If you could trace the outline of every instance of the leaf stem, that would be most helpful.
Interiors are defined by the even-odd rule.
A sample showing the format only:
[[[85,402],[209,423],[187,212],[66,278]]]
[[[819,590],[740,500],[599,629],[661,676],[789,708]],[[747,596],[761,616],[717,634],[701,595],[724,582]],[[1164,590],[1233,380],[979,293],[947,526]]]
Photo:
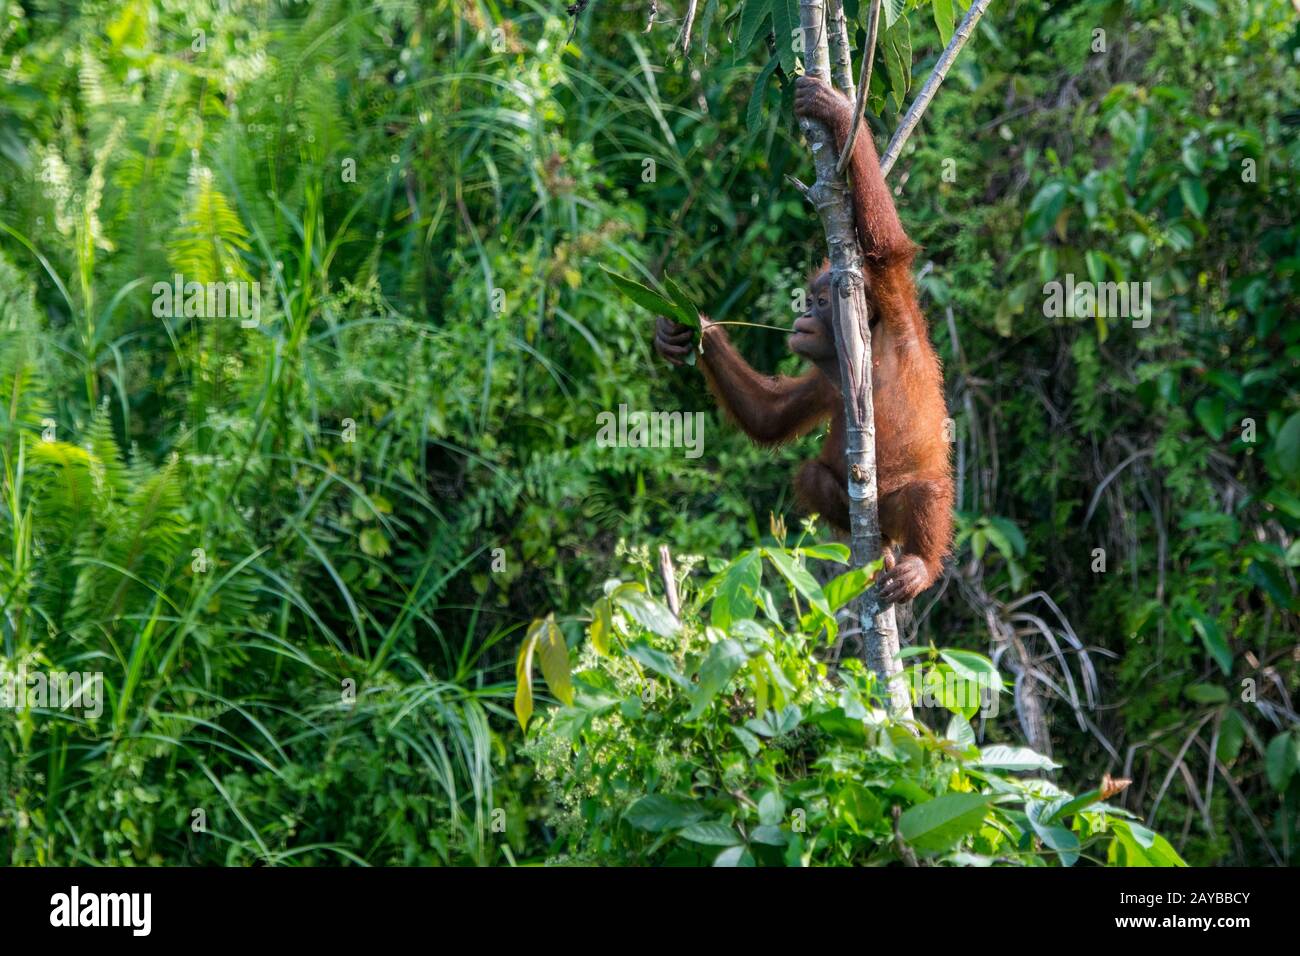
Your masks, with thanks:
[[[740,326],[746,326],[785,332],[790,332],[789,328],[785,327],[748,322],[736,320],[720,321],[714,321],[710,320],[710,325],[721,326],[733,325]]]

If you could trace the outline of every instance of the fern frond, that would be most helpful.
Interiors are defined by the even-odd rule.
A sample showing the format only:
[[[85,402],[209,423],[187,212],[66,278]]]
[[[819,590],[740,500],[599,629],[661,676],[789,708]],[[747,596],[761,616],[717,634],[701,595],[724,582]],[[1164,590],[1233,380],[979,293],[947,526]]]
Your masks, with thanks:
[[[249,232],[224,194],[216,188],[211,170],[196,168],[189,203],[175,237],[169,245],[169,258],[173,268],[182,274],[186,280],[205,283],[231,280],[252,281],[241,254],[250,251]]]
[[[86,449],[64,441],[34,441],[29,448],[30,474],[37,540],[43,550],[59,551],[74,541],[80,531],[91,524],[99,510],[95,498],[92,471],[93,455]]]

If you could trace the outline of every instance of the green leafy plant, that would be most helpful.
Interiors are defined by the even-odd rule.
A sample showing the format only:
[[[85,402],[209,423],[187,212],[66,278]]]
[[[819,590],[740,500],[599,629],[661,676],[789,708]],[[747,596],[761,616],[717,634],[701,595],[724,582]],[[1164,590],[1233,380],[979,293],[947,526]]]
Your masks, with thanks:
[[[741,554],[687,595],[680,623],[637,582],[609,581],[593,609],[574,667],[554,656],[542,668],[559,703],[533,724],[526,751],[555,798],[553,855],[587,864],[880,865],[893,862],[974,865],[1072,865],[1081,860],[1118,865],[1184,865],[1166,840],[1137,823],[1130,812],[1103,802],[1124,788],[1108,781],[1077,798],[1046,779],[1016,775],[1055,770],[1059,765],[1023,746],[978,745],[972,722],[983,686],[996,698],[1004,689],[990,660],[968,651],[915,649],[909,674],[919,703],[933,686],[950,688],[937,702],[950,713],[944,730],[894,720],[881,708],[872,675],[852,658],[833,670],[819,660],[836,635],[833,604],[850,600],[871,578],[851,571],[821,588],[806,562],[847,560],[840,546],[764,547]],[[558,649],[559,626],[551,617],[535,622],[519,654],[523,672],[538,640]],[[516,700],[532,701],[531,680],[519,683]],[[761,582],[765,567],[777,572],[771,588]]]

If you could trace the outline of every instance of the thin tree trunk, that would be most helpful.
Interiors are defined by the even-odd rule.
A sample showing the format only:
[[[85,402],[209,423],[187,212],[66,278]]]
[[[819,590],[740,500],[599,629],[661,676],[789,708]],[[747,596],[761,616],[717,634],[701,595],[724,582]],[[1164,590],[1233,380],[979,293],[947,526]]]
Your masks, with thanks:
[[[852,565],[860,568],[881,557],[876,471],[871,349],[862,255],[856,236],[851,197],[843,174],[837,171],[832,133],[819,123],[801,119],[801,126],[812,150],[817,176],[808,193],[822,220],[831,262],[833,319],[845,405],[846,444]],[[893,714],[911,719],[912,707],[899,656],[899,640],[893,605],[881,607],[875,585],[851,605],[865,664],[876,674]],[[830,82],[830,69],[824,0],[799,0],[806,74]]]
[[[830,58],[835,86],[839,88],[850,100],[856,100],[856,92],[853,77],[849,37],[846,18],[843,9],[843,0],[828,0]]]

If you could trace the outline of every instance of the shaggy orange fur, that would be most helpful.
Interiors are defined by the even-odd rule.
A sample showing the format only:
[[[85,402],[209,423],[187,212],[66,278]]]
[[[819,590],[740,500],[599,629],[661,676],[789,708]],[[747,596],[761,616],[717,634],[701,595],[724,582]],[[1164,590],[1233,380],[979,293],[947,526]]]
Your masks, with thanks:
[[[886,542],[886,575],[879,592],[885,600],[906,602],[935,581],[952,544],[953,488],[940,364],[918,303],[910,268],[917,248],[904,232],[869,135],[858,135],[850,165],[855,222],[866,265],[867,297],[872,313],[873,384],[880,522]],[[800,436],[830,418],[831,428],[818,457],[803,464],[794,482],[802,507],[824,516],[835,527],[846,532],[849,520],[845,457],[844,412],[829,321],[829,272],[825,266],[811,282],[812,314],[797,321],[796,330],[824,326],[819,345],[816,332],[803,335],[797,352],[813,359],[817,367],[798,377],[768,377],[755,371],[731,344],[723,328],[703,322],[702,370],[719,405],[752,439],[772,446]],[[796,111],[826,124],[842,150],[852,122],[852,104],[825,84],[803,77],[796,91]],[[677,327],[667,322],[655,344],[672,361],[681,356]],[[895,545],[902,551],[896,559],[889,551]]]

